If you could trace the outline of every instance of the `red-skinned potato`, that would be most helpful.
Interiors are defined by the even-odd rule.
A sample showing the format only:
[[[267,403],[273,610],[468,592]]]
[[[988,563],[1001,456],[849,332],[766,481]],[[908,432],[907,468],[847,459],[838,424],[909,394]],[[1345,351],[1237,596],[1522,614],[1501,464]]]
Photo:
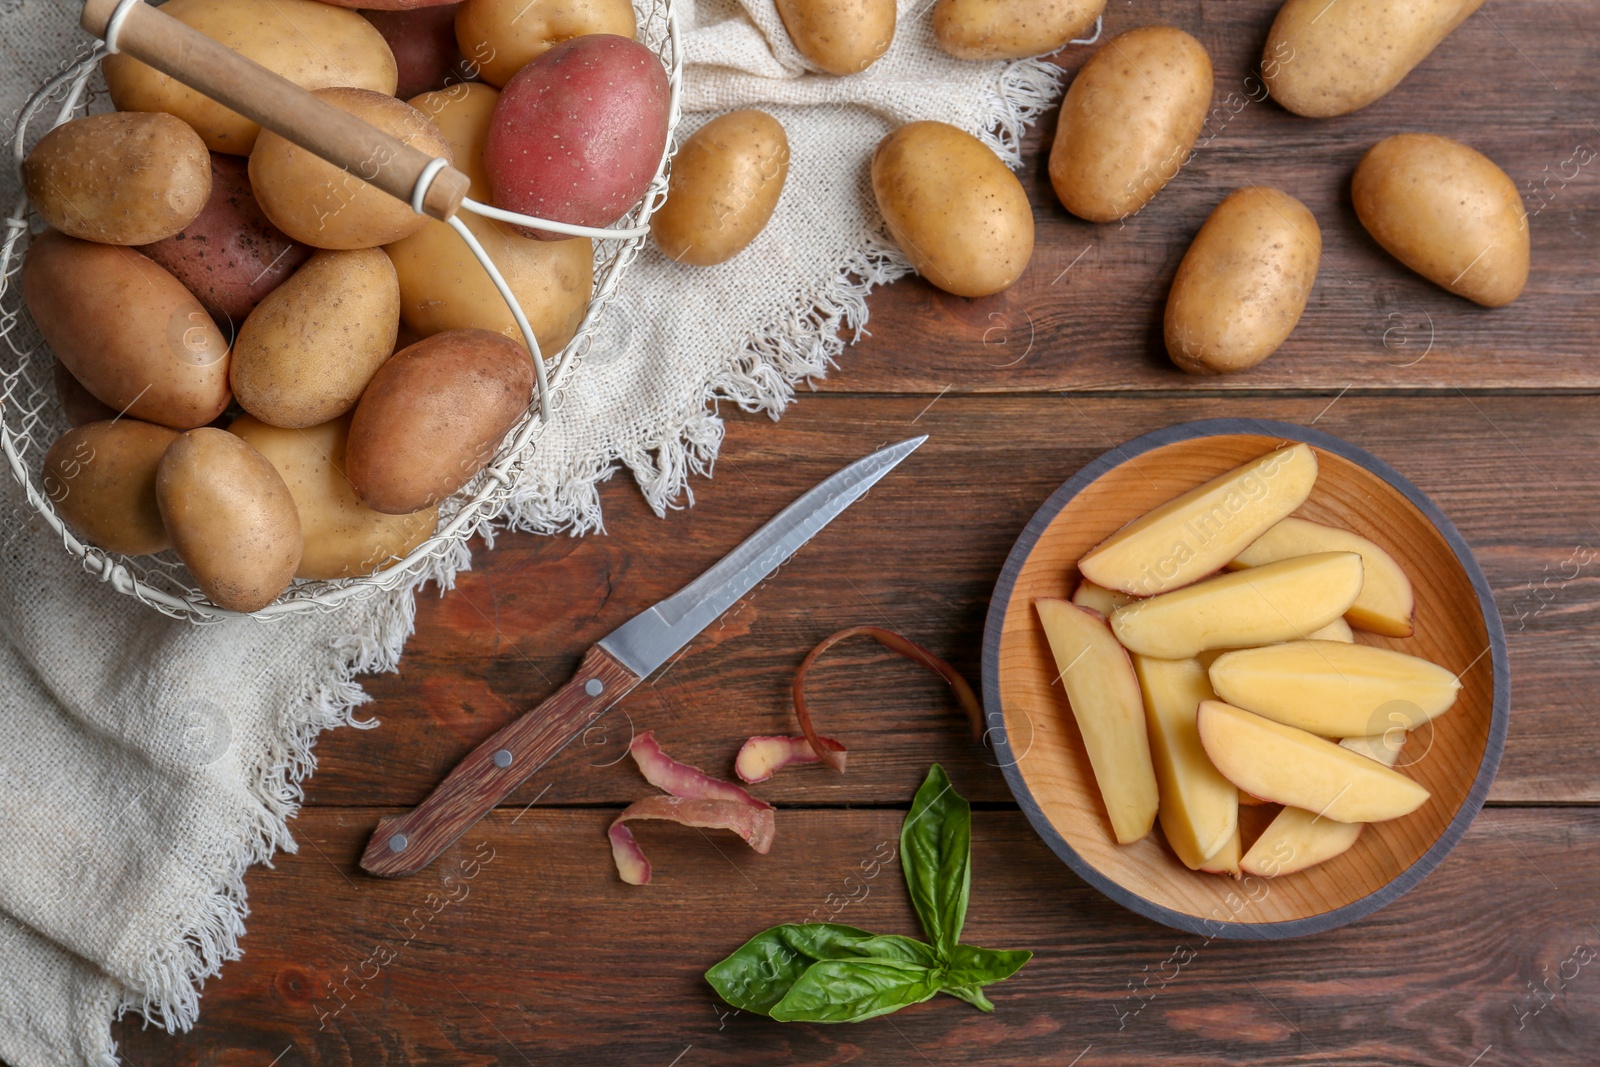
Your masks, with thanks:
[[[461,488],[491,460],[501,440],[525,413],[531,398],[534,379],[531,358],[525,349],[500,334],[478,328],[438,333],[395,354],[373,377],[352,416],[345,457],[345,472],[363,505],[386,514],[408,514],[435,505]]]
[[[655,53],[633,40],[611,34],[591,34],[564,41],[521,70],[506,86],[494,108],[483,156],[496,207],[570,224],[603,227],[617,220],[639,200],[656,173],[666,146],[670,92],[666,73]],[[561,240],[563,235],[528,228],[528,236]]]
[[[455,26],[457,2],[439,4],[382,10],[364,10],[360,13],[383,35],[395,58],[398,79],[395,96],[401,100],[440,88],[462,59],[456,40]]]
[[[233,155],[211,154],[211,195],[201,212],[182,232],[139,249],[183,283],[218,322],[226,324],[231,332],[235,332],[256,305],[309,258],[312,249],[291,239],[269,221],[256,201],[249,182],[246,161]]]

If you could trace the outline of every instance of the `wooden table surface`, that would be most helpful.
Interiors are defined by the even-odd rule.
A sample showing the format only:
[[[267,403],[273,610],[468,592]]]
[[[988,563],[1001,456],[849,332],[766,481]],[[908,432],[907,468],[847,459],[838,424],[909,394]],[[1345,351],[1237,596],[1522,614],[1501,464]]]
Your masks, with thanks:
[[[960,301],[909,279],[872,297],[870,334],[778,423],[732,410],[714,478],[694,483],[695,507],[655,518],[624,476],[605,486],[606,537],[503,537],[446,596],[424,595],[400,674],[367,680],[379,729],[328,734],[295,833],[301,851],[251,875],[245,955],[206,988],[199,1027],[179,1038],[124,1022],[116,1031],[129,1064],[426,1065],[1083,1064],[1582,1064],[1600,1052],[1600,765],[1599,363],[1591,351],[1600,301],[1600,111],[1592,63],[1600,51],[1600,9],[1590,0],[1492,0],[1386,99],[1354,116],[1313,123],[1251,98],[1251,73],[1276,7],[1272,0],[1111,0],[1106,32],[1166,21],[1198,35],[1215,58],[1217,113],[1192,163],[1144,212],[1124,225],[1090,226],[1064,214],[1044,177],[1053,115],[1029,135],[1023,179],[1034,201],[1039,243],[1026,277],[1000,297]],[[940,684],[870,644],[842,646],[813,684],[819,718],[852,748],[849,774],[793,768],[757,790],[780,806],[778,842],[764,858],[725,836],[654,824],[639,831],[657,874],[649,888],[619,884],[603,831],[620,806],[651,792],[624,755],[631,730],[653,729],[668,752],[725,776],[743,737],[792,730],[787,688],[799,658],[822,635],[856,622],[889,625],[945,655],[976,682],[987,597],[1014,538],[1048,493],[1086,462],[1123,439],[1176,422],[1227,414],[1314,424],[1378,454],[1430,494],[1462,530],[1489,576],[1508,635],[1514,683],[1511,735],[1490,803],[1455,852],[1410,895],[1356,926],[1290,943],[1204,942],[1127,913],[1076,879],[1030,831],[987,750],[970,744]],[[366,878],[355,861],[377,818],[413,806],[477,741],[554,690],[592,640],[700,572],[805,488],[866,451],[922,431],[927,445],[523,789],[428,872],[401,882]],[[725,1009],[700,976],[755,931],[843,906],[838,920],[884,932],[916,932],[898,869],[864,883],[848,875],[896,833],[916,783],[936,760],[975,804],[971,941],[1037,954],[984,1014],[947,997],[859,1026],[782,1025]],[[1384,135],[1413,128],[1459,137],[1496,159],[1529,195],[1534,267],[1525,296],[1490,312],[1445,294],[1391,262],[1355,222],[1346,187],[1362,150]],[[1165,291],[1193,232],[1224,193],[1243,183],[1275,183],[1305,201],[1322,223],[1326,254],[1311,304],[1291,341],[1260,369],[1228,379],[1194,379],[1171,370],[1158,341]],[[447,893],[442,877],[476,857],[475,878]],[[1091,50],[1072,46],[1059,59],[1074,71]]]

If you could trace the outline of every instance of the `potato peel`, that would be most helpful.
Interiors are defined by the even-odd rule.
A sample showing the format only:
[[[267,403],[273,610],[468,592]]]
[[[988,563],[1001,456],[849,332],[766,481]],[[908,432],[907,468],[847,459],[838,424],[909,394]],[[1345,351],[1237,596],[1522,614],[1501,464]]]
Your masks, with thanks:
[[[630,743],[629,752],[647,781],[675,797],[696,800],[721,800],[744,804],[756,809],[770,809],[771,805],[754,797],[736,785],[707,775],[703,770],[676,760],[666,755],[655,738],[652,730],[636,736]]]
[[[805,736],[756,736],[748,739],[740,749],[735,762],[735,772],[740,779],[748,784],[757,784],[768,780],[776,771],[795,763],[818,763],[820,758]],[[820,736],[816,739],[825,748],[837,754],[842,769],[847,753],[845,746],[833,738]]]
[[[667,796],[650,796],[634,802],[613,821],[608,831],[619,876],[628,884],[641,885],[650,883],[651,867],[625,823],[637,820],[665,820],[696,828],[726,829],[736,833],[759,854],[769,853],[775,834],[775,812],[770,806],[759,808],[737,801],[717,799],[689,799]]]

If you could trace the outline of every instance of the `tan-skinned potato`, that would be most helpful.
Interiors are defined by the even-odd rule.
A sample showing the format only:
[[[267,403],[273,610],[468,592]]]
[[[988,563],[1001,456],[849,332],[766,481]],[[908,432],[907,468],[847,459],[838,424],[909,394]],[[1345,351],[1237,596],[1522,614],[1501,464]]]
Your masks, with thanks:
[[[945,123],[926,121],[903,126],[887,135],[878,145],[871,160],[871,179],[876,201],[893,239],[921,275],[933,285],[954,295],[972,297],[991,295],[1012,285],[1028,266],[1034,242],[1033,212],[1020,182],[993,151],[972,135]]]
[[[1106,0],[938,0],[933,9],[933,28],[941,48],[956,58],[975,60],[1012,59],[1047,54],[1084,35],[1105,10]]]
[[[1354,0],[1287,0],[1275,19],[1263,54],[1262,75],[1272,97],[1288,110],[1307,117],[1327,117],[1346,114],[1367,106],[1388,93],[1459,25],[1480,7],[1485,0]]]
[[[827,73],[841,76],[860,73],[886,53],[895,34],[897,13],[895,0],[776,0],[776,7],[791,41],[800,53]]]
[[[1065,94],[1049,159],[1049,178],[1062,205],[1073,214],[1090,222],[1116,221],[1138,211],[1181,171],[1206,120],[1213,89],[1212,63],[1204,46],[1189,34],[1170,26],[1146,26],[1130,30],[1105,43],[1084,65]]]
[[[732,258],[754,241],[773,215],[787,176],[790,156],[787,136],[779,120],[764,112],[746,109],[727,113],[704,124],[685,142],[674,159],[667,200],[651,218],[651,233],[661,251],[674,261],[708,267]]]
[[[398,77],[394,58],[380,32],[353,10],[345,10],[312,0],[167,0],[162,11],[300,86],[312,90],[333,86],[351,86],[393,95]],[[195,129],[212,151],[248,156],[260,131],[259,125],[126,54],[114,54],[101,61],[113,102],[119,111],[161,111],[177,116]]]
[[[157,467],[165,450],[179,434],[170,429],[132,419],[112,419],[85,424],[68,431],[51,446],[43,462],[40,485],[65,523],[84,541],[110,552],[131,555],[152,554],[170,548],[170,540],[161,519],[155,493]]]
[[[1384,139],[1367,152],[1357,167],[1352,183],[1352,199],[1358,217],[1375,240],[1406,266],[1449,291],[1489,308],[1512,303],[1526,286],[1530,259],[1530,236],[1524,204],[1515,183],[1493,161],[1465,145],[1442,136],[1406,132]]]
[[[251,613],[270,604],[291,583],[301,557],[303,538],[294,499],[273,465],[239,437],[217,428],[203,427],[178,436],[163,454],[156,476],[156,494],[161,516],[177,553],[208,598],[221,608]]]
[[[250,157],[249,176],[259,204],[271,222],[291,238],[317,248],[336,249],[367,248],[387,244],[418,231],[429,220],[398,199],[270,131],[262,132]],[[454,160],[440,131],[427,116],[393,97],[362,89],[340,87],[315,90],[315,95],[331,105],[352,114],[431,156]]]
[[[349,416],[304,429],[284,429],[268,425],[249,415],[242,415],[228,426],[229,432],[239,436],[269,460],[284,481],[296,505],[305,544],[296,577],[307,579],[336,579],[369,574],[394,559],[402,558],[433,533],[438,519],[436,507],[399,517],[374,511],[361,504],[344,472]]]
[[[275,426],[300,429],[324,423],[353,409],[371,378],[394,351],[400,315],[400,291],[394,267],[382,249],[320,250],[297,273],[267,296],[245,321],[235,341],[230,376],[235,399],[247,412]],[[331,347],[338,357],[329,359]]]
[[[521,344],[524,339],[503,297],[457,233],[447,225],[431,219],[418,232],[386,247],[399,278],[402,320],[420,337],[455,329],[480,328],[496,331]],[[547,242],[523,236],[511,226],[465,212],[461,217],[483,246],[517,298],[545,357],[551,357],[572,339],[587,309],[593,288],[593,247],[589,237]],[[469,196],[484,203],[491,197],[482,157],[489,122],[499,94],[489,86],[468,82],[418,96],[409,103],[435,121],[462,170],[471,180]]]
[[[570,38],[588,34],[611,34],[629,38],[637,38],[636,14],[630,0],[466,0],[457,8],[455,24],[456,41],[471,70],[483,81],[501,88],[520,70],[550,48]]]
[[[51,227],[78,238],[116,245],[141,245],[161,240],[180,232],[198,216],[207,203],[212,184],[210,158],[203,141],[186,123],[170,115],[152,112],[115,112],[77,118],[47,132],[23,161],[23,177],[28,197],[40,217]]]
[[[1175,365],[1194,374],[1232,373],[1255,366],[1276,351],[1289,337],[1306,307],[1318,270],[1322,246],[1320,228],[1306,205],[1278,189],[1255,185],[1231,192],[1207,219],[1183,259],[1171,287],[1164,320],[1165,345]]]

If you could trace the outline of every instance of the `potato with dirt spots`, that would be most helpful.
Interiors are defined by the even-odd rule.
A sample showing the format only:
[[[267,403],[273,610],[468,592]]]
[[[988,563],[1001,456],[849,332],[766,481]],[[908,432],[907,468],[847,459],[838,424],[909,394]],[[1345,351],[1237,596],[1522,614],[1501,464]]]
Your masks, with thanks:
[[[1087,33],[1104,11],[1107,0],[938,0],[933,9],[933,28],[941,48],[956,58],[975,60],[1014,59],[1051,53]]]
[[[1027,267],[1035,241],[1032,211],[1020,182],[990,148],[968,133],[945,123],[926,121],[905,125],[887,135],[877,146],[870,165],[874,196],[894,241],[926,281],[955,296],[978,297],[1000,292],[1015,282]]]
[[[865,70],[887,52],[896,31],[897,9],[895,0],[776,0],[777,10],[791,41],[799,52],[827,73],[841,76],[855,74]]]
[[[1289,337],[1306,307],[1317,274],[1321,252],[1321,232],[1313,214],[1297,199],[1271,187],[1254,186],[1236,190],[1220,203],[1199,231],[1180,265],[1171,288],[1165,314],[1165,344],[1175,365],[1194,374],[1232,373],[1257,365],[1277,350]]]
[[[630,0],[465,0],[457,10],[454,29],[458,48],[483,81],[503,88],[521,69],[553,47],[569,39],[590,34],[609,34],[632,39],[637,37],[637,17]]]
[[[775,211],[789,168],[789,142],[780,121],[759,110],[739,110],[712,119],[690,136],[674,159],[667,200],[651,218],[651,234],[663,253],[676,262],[707,267],[731,259],[756,239]]]
[[[43,461],[41,486],[63,521],[83,540],[106,551],[133,556],[162,552],[171,544],[160,515],[155,493],[156,473],[162,455],[178,434],[170,429],[132,419],[113,419],[88,423],[68,431],[51,446]]]

